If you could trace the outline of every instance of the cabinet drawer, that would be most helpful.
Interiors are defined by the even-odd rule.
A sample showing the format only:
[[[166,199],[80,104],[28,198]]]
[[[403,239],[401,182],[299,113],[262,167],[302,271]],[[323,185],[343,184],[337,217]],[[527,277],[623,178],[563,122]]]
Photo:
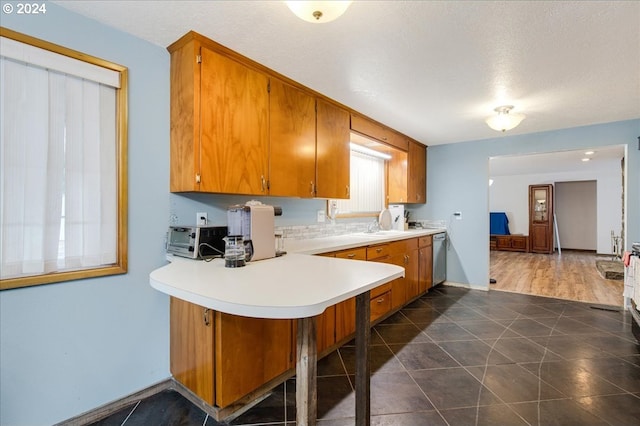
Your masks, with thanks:
[[[385,257],[389,255],[390,251],[390,244],[383,244],[379,245],[371,246],[366,248],[366,260],[371,260],[380,259]]]
[[[410,239],[402,240],[389,243],[389,254],[391,255],[406,254],[412,251],[417,250],[418,246],[418,238],[412,238]]]
[[[372,299],[384,293],[385,293],[389,292],[392,288],[392,282],[387,283],[370,290],[370,298]]]
[[[359,247],[361,248],[357,248],[335,252],[335,257],[338,258],[358,260],[367,260],[367,248],[363,247]]]
[[[374,321],[390,311],[391,309],[391,291],[388,291],[376,297],[371,299],[370,304],[370,321]]]
[[[418,244],[419,248],[427,247],[432,245],[432,236],[430,235],[426,236],[420,237],[418,239]]]

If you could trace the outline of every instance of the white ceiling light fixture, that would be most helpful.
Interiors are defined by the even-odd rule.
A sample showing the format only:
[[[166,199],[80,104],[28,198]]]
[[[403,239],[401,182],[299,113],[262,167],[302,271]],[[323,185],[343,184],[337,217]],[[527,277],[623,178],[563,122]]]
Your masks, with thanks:
[[[291,11],[300,18],[306,21],[314,23],[324,23],[332,21],[338,18],[345,12],[352,2],[353,1],[287,1],[285,2]]]
[[[522,114],[514,114],[509,112],[515,107],[512,105],[504,105],[506,106],[501,106],[494,109],[497,113],[497,115],[492,116],[487,119],[486,122],[489,127],[497,131],[506,132],[504,131],[510,130],[518,126],[526,116]]]

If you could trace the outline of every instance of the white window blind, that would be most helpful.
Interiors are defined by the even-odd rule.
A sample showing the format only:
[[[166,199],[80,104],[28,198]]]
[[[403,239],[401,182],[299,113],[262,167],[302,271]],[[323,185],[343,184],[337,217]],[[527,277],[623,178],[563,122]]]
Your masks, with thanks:
[[[384,159],[375,157],[351,150],[350,165],[350,190],[351,198],[348,200],[337,200],[337,206],[339,214],[344,214],[368,212],[378,212],[385,208],[385,174],[384,170],[385,163]]]
[[[2,170],[0,174],[0,278],[11,278],[97,267],[115,263],[117,255],[117,165],[116,88],[120,79],[107,78],[104,82],[104,75],[119,73],[111,71],[97,74],[85,71],[97,66],[81,67],[72,66],[71,72],[59,63],[83,62],[50,52],[43,56],[25,47],[20,57],[13,40],[2,39],[0,54],[0,155]],[[49,55],[58,56],[60,60],[49,61]],[[6,57],[6,51],[18,58]]]

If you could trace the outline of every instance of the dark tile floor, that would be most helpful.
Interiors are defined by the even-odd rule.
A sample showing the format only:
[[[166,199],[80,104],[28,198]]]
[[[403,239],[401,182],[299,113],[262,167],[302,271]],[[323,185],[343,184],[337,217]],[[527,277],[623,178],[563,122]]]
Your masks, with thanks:
[[[449,287],[438,287],[372,329],[371,366],[371,398],[372,426],[462,425],[640,425],[640,346],[632,335],[630,314],[594,308],[589,304],[495,291],[486,292]],[[318,362],[318,410],[319,426],[349,426],[354,424],[354,346],[348,344]],[[96,425],[221,425],[175,392],[167,391],[139,402],[101,421]],[[275,388],[268,398],[229,423],[233,425],[295,426],[295,378]]]

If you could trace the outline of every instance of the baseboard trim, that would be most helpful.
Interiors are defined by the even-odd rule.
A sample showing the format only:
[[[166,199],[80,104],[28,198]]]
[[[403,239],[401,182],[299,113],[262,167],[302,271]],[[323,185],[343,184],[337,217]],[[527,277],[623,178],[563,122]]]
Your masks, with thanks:
[[[139,391],[126,396],[120,399],[111,402],[89,411],[56,424],[55,426],[81,426],[96,422],[109,416],[138,401],[149,397],[166,390],[175,390],[175,382],[171,377]]]
[[[288,371],[269,382],[236,403],[224,408],[212,407],[179,382],[171,377],[141,390],[56,424],[53,426],[84,426],[106,418],[128,406],[132,405],[139,401],[169,389],[177,392],[217,421],[230,421],[257,404],[270,395],[269,389],[295,375],[295,369]]]
[[[466,288],[476,290],[488,291],[490,287],[486,286],[483,286],[471,284],[467,284],[449,281],[444,281],[442,285],[454,287]]]

